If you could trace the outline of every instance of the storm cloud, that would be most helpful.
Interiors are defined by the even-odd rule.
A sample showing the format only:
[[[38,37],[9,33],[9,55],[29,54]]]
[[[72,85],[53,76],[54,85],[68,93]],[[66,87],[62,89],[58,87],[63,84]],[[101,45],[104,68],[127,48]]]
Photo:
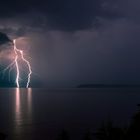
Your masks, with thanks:
[[[138,14],[140,3],[136,0],[116,0],[115,2],[111,0],[60,0],[36,1],[28,0],[30,1],[19,2],[13,1],[10,6],[6,7],[7,3],[5,0],[1,6],[0,4],[0,31],[5,33],[12,38],[25,36],[31,39],[27,42],[30,47],[29,53],[32,58],[31,62],[33,69],[33,78],[38,79],[44,86],[53,87],[74,87],[80,84],[102,83],[109,84],[140,84],[140,67],[139,63],[140,58],[139,54],[140,48],[139,50],[140,43],[139,39],[140,33],[140,19]]]
[[[6,44],[7,43],[12,42],[6,34],[0,32],[0,45]]]
[[[91,28],[93,25],[97,27],[101,24],[100,22],[100,18],[114,19],[118,18],[122,16],[120,12],[121,11],[117,11],[117,6],[118,6],[116,2],[114,3],[109,0],[104,1],[102,0],[58,0],[53,0],[35,1],[31,0],[27,1],[19,1],[13,0],[15,1],[9,1],[9,3],[6,1],[1,2],[0,9],[0,17],[3,18],[11,18],[15,17],[24,18],[24,20],[30,20],[32,26],[44,26],[47,24],[48,27],[54,30],[60,30],[73,31],[82,29]]]

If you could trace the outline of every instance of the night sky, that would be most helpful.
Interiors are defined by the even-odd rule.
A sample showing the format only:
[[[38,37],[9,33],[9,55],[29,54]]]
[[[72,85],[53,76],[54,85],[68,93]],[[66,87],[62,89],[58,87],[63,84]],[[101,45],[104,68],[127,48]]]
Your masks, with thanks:
[[[75,87],[81,84],[140,84],[140,38],[139,40],[140,34],[140,1],[136,0],[118,0],[114,1],[110,0],[43,0],[45,1],[37,0],[0,0],[0,71],[10,63],[8,50],[11,50],[11,46],[8,41],[15,38],[22,38],[22,43],[19,43],[27,52],[29,56],[33,71],[31,83],[32,87]],[[13,70],[11,77],[12,77],[10,82],[8,78],[8,73],[6,73],[4,77],[2,71],[0,74],[0,86],[13,86],[15,81],[15,73]]]

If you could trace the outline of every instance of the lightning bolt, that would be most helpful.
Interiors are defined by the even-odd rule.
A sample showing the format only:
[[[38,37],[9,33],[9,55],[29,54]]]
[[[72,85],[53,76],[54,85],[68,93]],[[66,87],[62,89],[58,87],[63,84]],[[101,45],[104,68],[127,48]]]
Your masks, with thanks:
[[[15,55],[15,62],[14,60],[15,64],[17,73],[16,78],[16,84],[19,89],[20,86],[19,81],[20,77],[20,73],[18,60],[19,58],[18,54],[22,55],[21,56],[22,61],[26,63],[27,66],[29,71],[28,76],[28,80],[26,86],[27,89],[29,86],[31,77],[32,71],[30,63],[24,56],[24,54],[23,50],[18,49],[16,46],[16,39],[13,40],[13,44]]]

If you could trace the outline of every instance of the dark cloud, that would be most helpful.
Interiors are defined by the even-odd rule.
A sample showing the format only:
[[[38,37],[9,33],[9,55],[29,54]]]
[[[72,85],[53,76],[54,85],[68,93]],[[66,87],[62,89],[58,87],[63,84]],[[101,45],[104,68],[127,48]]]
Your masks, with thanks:
[[[0,45],[6,44],[7,43],[12,42],[6,34],[0,32]]]
[[[0,17],[2,18],[22,17],[26,19],[31,21],[33,26],[39,26],[46,25],[50,27],[48,28],[59,30],[73,31],[77,30],[90,28],[94,25],[97,26],[101,23],[99,23],[99,18],[116,19],[116,18],[121,17],[121,15],[116,9],[116,3],[113,3],[109,0],[104,1],[102,0],[50,0],[45,0],[41,1],[37,0],[36,1],[30,0],[26,1],[18,1],[14,0],[12,1],[5,1],[1,2],[0,9]],[[31,13],[33,14],[28,14]]]

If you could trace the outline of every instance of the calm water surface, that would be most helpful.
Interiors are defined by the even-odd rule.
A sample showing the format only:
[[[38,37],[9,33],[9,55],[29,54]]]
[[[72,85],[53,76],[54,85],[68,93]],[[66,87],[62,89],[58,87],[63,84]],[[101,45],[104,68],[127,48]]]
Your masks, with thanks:
[[[0,89],[0,132],[5,132],[8,136],[8,140],[39,140],[43,137],[48,140],[54,140],[61,131],[62,129],[66,129],[70,134],[73,139],[81,138],[87,129],[95,130],[102,122],[104,120],[113,120],[114,123],[122,126],[128,124],[132,116],[137,110],[137,104],[140,103],[140,89],[72,89],[58,90],[36,89],[16,89]]]

